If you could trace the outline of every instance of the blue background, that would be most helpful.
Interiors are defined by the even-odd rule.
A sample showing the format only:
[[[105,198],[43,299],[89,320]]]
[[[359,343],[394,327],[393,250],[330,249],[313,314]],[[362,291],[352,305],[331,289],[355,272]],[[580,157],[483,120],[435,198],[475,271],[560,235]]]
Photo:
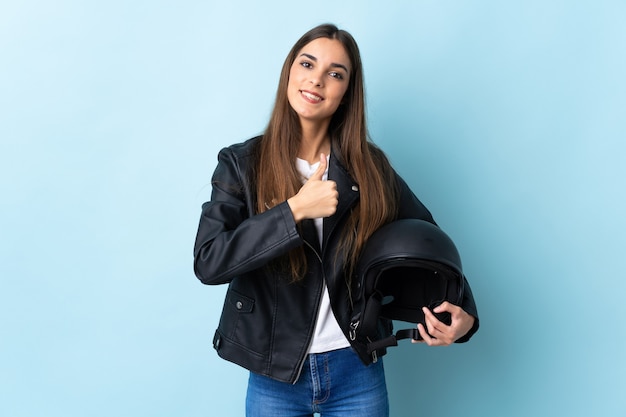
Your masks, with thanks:
[[[242,416],[247,372],[218,358],[210,345],[226,288],[201,286],[192,273],[192,249],[202,201],[208,200],[218,149],[262,132],[272,106],[280,67],[291,45],[309,28],[329,20],[350,31],[360,44],[365,69],[371,135],[459,247],[483,320],[481,330],[469,344],[438,349],[404,342],[385,358],[393,416],[626,416],[626,317],[624,259],[626,244],[625,148],[626,130],[626,2],[617,0],[437,1],[341,2],[243,1],[21,1],[0,4],[0,416]]]

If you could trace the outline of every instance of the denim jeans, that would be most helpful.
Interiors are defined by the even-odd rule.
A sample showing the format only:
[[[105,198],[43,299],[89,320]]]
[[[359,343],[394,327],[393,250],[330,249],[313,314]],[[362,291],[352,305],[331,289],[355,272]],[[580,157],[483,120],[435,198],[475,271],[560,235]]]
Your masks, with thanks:
[[[317,354],[310,354],[305,361],[299,380],[294,384],[285,383],[252,373],[250,375],[246,403],[246,417],[309,417],[318,412],[321,417],[389,417],[389,406],[382,359],[371,365],[365,367],[351,347],[339,350]]]

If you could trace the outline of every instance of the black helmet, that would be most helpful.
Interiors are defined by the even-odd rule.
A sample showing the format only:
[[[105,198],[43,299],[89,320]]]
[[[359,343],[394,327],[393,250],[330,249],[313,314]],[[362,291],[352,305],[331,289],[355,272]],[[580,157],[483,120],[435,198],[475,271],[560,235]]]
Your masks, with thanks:
[[[392,222],[380,228],[369,239],[363,249],[355,269],[358,291],[352,323],[351,337],[359,339],[368,345],[368,350],[371,354],[382,347],[397,345],[397,339],[407,338],[420,339],[416,328],[400,331],[396,335],[379,341],[378,318],[425,324],[422,307],[433,308],[445,301],[458,305],[462,301],[464,281],[460,256],[452,240],[437,226],[427,221],[416,219],[404,219]],[[448,313],[436,314],[440,320],[450,324],[450,318]]]

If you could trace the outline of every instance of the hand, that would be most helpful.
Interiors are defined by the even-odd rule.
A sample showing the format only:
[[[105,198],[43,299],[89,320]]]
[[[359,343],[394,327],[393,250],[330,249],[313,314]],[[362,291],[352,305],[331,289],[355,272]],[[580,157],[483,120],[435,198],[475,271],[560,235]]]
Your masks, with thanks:
[[[322,181],[328,162],[325,155],[321,152],[319,167],[301,188],[296,195],[287,200],[297,223],[304,219],[311,219],[331,216],[336,210],[338,203],[338,194],[335,181]]]
[[[434,308],[432,313],[427,307],[422,307],[425,317],[425,321],[428,332],[420,322],[417,326],[418,330],[424,342],[430,346],[448,346],[463,336],[467,334],[474,324],[475,318],[466,312],[460,307],[446,301],[440,305]],[[433,313],[449,312],[451,316],[451,324],[447,325],[437,319]],[[414,340],[413,343],[419,343]]]

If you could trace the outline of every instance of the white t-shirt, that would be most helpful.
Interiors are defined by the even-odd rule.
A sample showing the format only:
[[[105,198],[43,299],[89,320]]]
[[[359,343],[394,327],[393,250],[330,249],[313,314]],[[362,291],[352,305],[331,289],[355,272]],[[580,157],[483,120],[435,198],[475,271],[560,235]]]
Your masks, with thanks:
[[[309,349],[309,353],[322,353],[351,346],[342,331],[332,311],[326,281],[323,284],[323,294],[319,309],[313,338]],[[296,161],[297,169],[306,180],[316,171],[319,166],[319,162],[311,165],[306,161],[299,158]],[[323,218],[316,218],[314,221],[318,234],[320,245],[322,247],[323,223]],[[328,172],[328,168],[323,176],[323,180],[327,180]],[[326,158],[329,160],[330,156]]]

